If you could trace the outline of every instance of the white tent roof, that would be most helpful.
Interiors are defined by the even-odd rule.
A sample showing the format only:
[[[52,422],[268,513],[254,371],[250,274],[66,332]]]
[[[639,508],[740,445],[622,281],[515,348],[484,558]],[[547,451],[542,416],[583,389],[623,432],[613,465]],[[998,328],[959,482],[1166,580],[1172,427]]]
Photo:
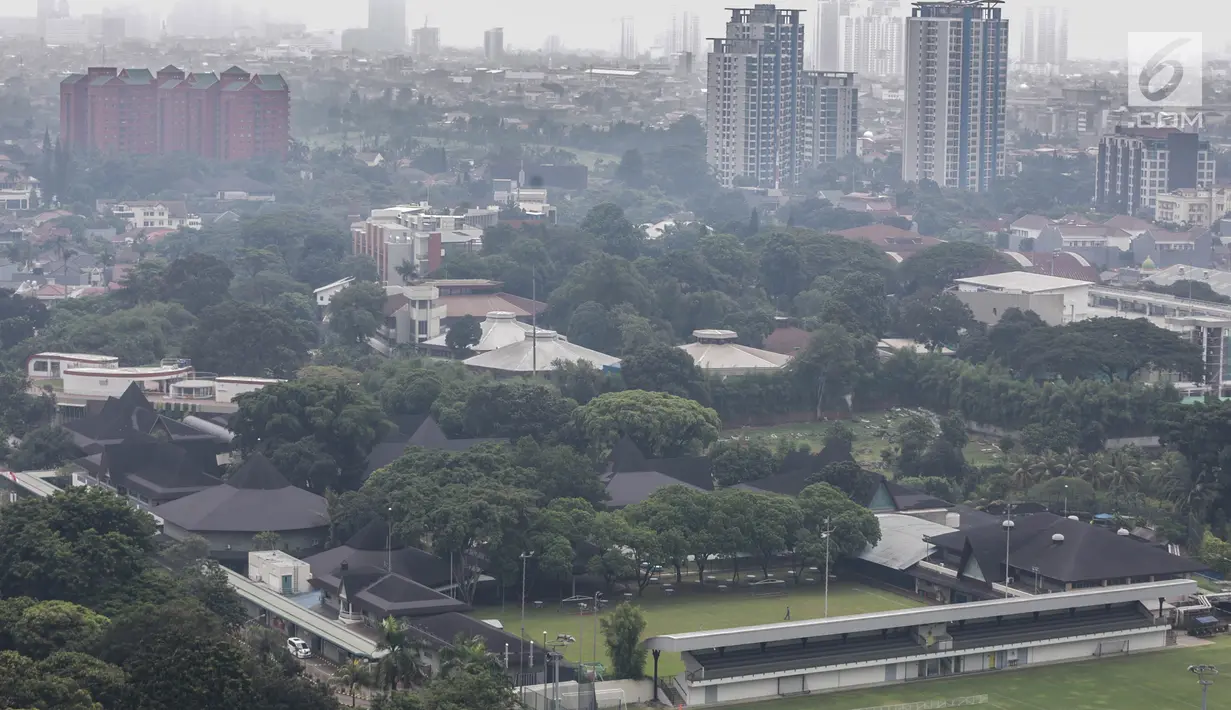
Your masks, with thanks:
[[[596,369],[619,364],[619,359],[569,342],[561,338],[553,331],[540,330],[521,341],[492,351],[481,353],[465,360],[465,364],[478,368],[505,372],[520,373],[543,372],[554,370],[553,362],[560,360],[568,362],[589,361]]]
[[[485,320],[481,322],[482,335],[478,343],[469,348],[474,352],[479,353],[495,350],[524,340],[527,333],[533,330],[533,326],[517,320],[514,314],[506,311],[494,311],[487,313]],[[447,344],[446,340],[447,332],[425,341],[424,345],[445,348]]]
[[[696,330],[693,334],[697,341],[679,347],[690,355],[699,367],[709,372],[724,374],[739,374],[760,371],[769,371],[781,369],[788,363],[792,356],[746,346],[734,342],[737,335],[733,330]]]

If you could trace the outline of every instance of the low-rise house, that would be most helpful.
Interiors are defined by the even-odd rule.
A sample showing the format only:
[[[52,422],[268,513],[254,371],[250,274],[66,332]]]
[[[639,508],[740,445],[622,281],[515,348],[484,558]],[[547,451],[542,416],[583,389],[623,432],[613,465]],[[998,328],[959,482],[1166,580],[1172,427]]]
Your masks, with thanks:
[[[112,214],[124,220],[130,230],[157,228],[177,229],[182,228],[200,229],[202,225],[201,218],[197,215],[189,213],[185,201],[171,201],[141,200],[116,204],[112,208]]]

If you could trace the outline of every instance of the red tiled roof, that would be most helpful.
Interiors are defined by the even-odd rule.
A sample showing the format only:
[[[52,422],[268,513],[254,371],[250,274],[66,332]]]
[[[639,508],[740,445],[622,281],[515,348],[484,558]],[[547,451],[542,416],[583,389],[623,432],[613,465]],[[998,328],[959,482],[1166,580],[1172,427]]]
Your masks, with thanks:
[[[505,293],[491,293],[487,294],[441,295],[438,302],[446,306],[446,318],[454,318],[469,315],[482,319],[489,313],[495,311],[503,311],[513,313],[516,318],[523,318],[531,316],[533,301]],[[537,312],[541,312],[547,305],[539,302]]]
[[[807,346],[811,338],[811,333],[800,328],[791,326],[777,328],[764,339],[763,348],[770,351],[782,354],[793,354],[797,351]]]
[[[943,240],[885,224],[872,224],[834,232],[834,234],[849,239],[856,239],[869,242],[886,251],[909,254],[922,249],[942,243]]]

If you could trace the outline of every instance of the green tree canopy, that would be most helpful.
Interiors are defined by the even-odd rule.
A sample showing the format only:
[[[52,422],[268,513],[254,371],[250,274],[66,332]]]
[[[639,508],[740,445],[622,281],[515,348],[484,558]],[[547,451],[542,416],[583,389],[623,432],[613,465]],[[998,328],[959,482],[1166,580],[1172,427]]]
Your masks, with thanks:
[[[628,436],[648,455],[654,457],[668,457],[698,452],[703,447],[716,440],[721,423],[714,411],[694,401],[664,393],[630,390],[601,395],[573,412],[572,422],[580,438],[594,451],[609,450],[621,436]]]

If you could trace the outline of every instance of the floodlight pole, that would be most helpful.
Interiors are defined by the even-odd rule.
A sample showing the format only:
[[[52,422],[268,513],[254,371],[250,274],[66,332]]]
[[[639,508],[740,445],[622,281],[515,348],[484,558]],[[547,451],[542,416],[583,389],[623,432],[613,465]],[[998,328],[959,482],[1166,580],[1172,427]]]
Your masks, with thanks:
[[[520,626],[521,649],[519,657],[519,668],[521,668],[521,663],[525,658],[525,639],[526,639],[525,626],[526,575],[527,561],[534,554],[524,552],[519,555],[523,563],[520,607]],[[522,701],[524,704],[524,697],[525,693],[524,686],[519,684]]]
[[[597,664],[597,642],[599,627],[599,619],[598,617],[599,603],[601,596],[601,592],[596,591],[594,597],[593,613],[594,617],[593,650],[593,662]]]
[[[825,528],[822,532],[822,536],[825,541],[824,600],[824,618],[828,618],[828,592],[830,572],[830,540],[831,536],[834,531],[830,524],[830,519],[827,518],[825,522]]]
[[[1202,699],[1201,706],[1202,710],[1207,710],[1207,704],[1208,690],[1209,686],[1213,684],[1215,678],[1219,672],[1216,666],[1205,664],[1199,665],[1189,665],[1188,670],[1197,676],[1202,689]]]
[[[1005,578],[1004,582],[1005,586],[1005,598],[1010,598],[1010,587],[1009,582],[1011,577],[1009,561],[1010,543],[1011,532],[1015,526],[1014,521],[1010,518],[1006,518],[1002,523],[1002,527],[1005,532]]]

